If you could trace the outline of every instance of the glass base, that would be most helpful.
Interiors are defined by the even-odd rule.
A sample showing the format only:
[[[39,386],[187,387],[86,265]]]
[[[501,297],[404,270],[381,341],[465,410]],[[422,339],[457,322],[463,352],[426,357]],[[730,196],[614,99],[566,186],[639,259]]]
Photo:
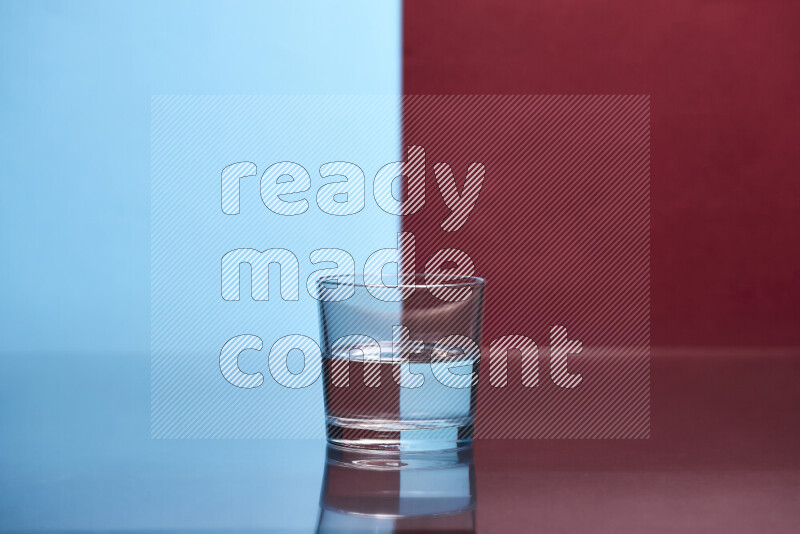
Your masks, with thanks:
[[[338,447],[365,450],[406,452],[422,452],[452,450],[470,446],[473,442],[474,426],[474,419],[470,417],[453,420],[415,421],[380,421],[348,420],[332,417],[327,417],[327,439],[329,443]]]
[[[475,532],[475,491],[474,454],[471,447],[437,452],[408,452],[363,450],[329,445],[327,449],[317,533],[367,532],[372,533],[415,532]]]

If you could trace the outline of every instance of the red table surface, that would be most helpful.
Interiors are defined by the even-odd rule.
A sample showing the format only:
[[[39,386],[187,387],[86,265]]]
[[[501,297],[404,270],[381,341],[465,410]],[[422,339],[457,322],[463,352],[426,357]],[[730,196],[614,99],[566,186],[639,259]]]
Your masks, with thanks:
[[[800,349],[654,349],[651,361],[651,438],[644,440],[478,440],[475,451],[478,510],[478,532],[682,532],[754,532],[766,529],[772,532],[795,532],[800,522],[800,429],[797,424],[800,396],[796,381],[800,370]]]

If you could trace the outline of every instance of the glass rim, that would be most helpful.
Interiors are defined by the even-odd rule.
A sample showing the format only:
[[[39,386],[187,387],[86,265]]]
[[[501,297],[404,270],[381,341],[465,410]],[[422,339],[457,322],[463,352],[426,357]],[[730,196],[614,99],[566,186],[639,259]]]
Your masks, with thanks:
[[[481,287],[486,285],[486,279],[477,276],[455,275],[436,273],[403,273],[384,275],[380,273],[366,273],[362,274],[330,275],[319,277],[316,283],[321,286],[329,281],[336,281],[337,285],[342,285],[350,287],[401,288],[447,288],[470,287]],[[383,281],[385,277],[404,281],[404,283],[388,284],[366,282],[364,277],[374,277],[374,279]],[[430,283],[426,281],[431,278],[443,280],[442,281]],[[411,283],[405,283],[410,279],[415,281]],[[418,284],[416,280],[422,280]]]

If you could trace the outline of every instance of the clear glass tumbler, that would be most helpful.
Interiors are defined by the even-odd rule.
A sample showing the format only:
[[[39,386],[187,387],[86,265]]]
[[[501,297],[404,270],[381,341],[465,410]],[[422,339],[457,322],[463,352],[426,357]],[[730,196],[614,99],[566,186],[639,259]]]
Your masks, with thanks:
[[[321,278],[318,283],[323,354],[323,378],[328,441],[333,445],[395,451],[425,451],[455,448],[471,444],[473,438],[482,324],[484,279],[443,275],[402,274],[391,276],[335,276]]]

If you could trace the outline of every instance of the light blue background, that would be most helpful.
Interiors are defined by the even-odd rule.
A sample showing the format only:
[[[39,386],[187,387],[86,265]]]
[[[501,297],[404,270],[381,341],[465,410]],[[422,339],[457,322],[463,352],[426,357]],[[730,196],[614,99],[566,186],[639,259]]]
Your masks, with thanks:
[[[143,352],[149,350],[149,248],[150,96],[156,94],[398,94],[400,90],[400,2],[366,0],[357,2],[3,2],[0,6],[0,48],[2,52],[2,122],[0,143],[4,173],[1,240],[4,303],[0,334],[3,352],[85,351]]]
[[[149,435],[149,283],[150,99],[152,94],[397,94],[400,90],[400,2],[367,0],[328,2],[0,2],[1,111],[0,126],[3,179],[0,242],[3,295],[0,328],[0,452],[0,529],[38,528],[101,529],[124,528],[240,528],[311,529],[315,520],[324,449],[319,441],[151,441]],[[368,229],[393,237],[394,227]]]

